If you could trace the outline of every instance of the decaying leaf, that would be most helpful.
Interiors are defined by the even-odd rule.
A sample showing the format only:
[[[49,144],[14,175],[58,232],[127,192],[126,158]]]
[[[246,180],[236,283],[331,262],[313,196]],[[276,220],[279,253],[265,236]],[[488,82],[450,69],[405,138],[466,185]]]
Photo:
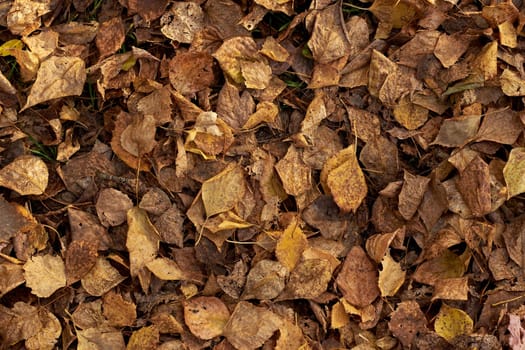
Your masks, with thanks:
[[[185,279],[185,275],[183,270],[178,266],[176,262],[170,259],[166,258],[157,258],[153,260],[146,262],[145,266],[158,278],[162,280],[181,280]]]
[[[114,287],[121,283],[126,277],[121,275],[115,267],[113,267],[107,259],[99,256],[94,266],[82,277],[81,282],[83,288],[91,295],[96,296],[100,296],[106,293]]]
[[[59,256],[47,255],[41,256],[34,256],[24,264],[24,277],[26,281],[26,285],[30,288],[33,294],[43,298],[51,296],[56,290],[65,286],[66,284],[66,279],[65,266],[63,261]]]
[[[132,301],[126,300],[119,294],[111,291],[103,296],[103,315],[108,319],[110,326],[121,327],[132,326],[135,321],[137,316],[136,309],[136,305]]]
[[[381,262],[382,268],[380,272],[379,271],[378,286],[382,297],[390,296],[394,296],[403,284],[405,280],[406,272],[401,268],[400,264],[393,259],[388,252],[383,258]]]
[[[346,257],[342,268],[337,277],[336,281],[344,296],[347,301],[354,306],[359,307],[364,307],[371,304],[379,295],[377,269],[368,257],[363,249],[354,245]],[[354,282],[359,280],[359,284]]]
[[[263,307],[257,307],[250,303],[241,301],[236,306],[228,322],[224,328],[223,334],[234,347],[241,349],[255,349],[259,347],[274,334],[281,324],[281,320],[277,315]]]
[[[22,110],[24,110],[40,103],[66,96],[77,96],[81,94],[83,89],[84,83],[86,79],[85,61],[76,57],[61,57],[53,56],[41,63],[36,79],[28,96],[27,101]]]
[[[279,262],[271,260],[262,260],[253,266],[253,268],[248,272],[246,283],[242,297],[244,299],[260,299],[264,300],[276,298],[281,293],[285,286],[285,280],[288,275],[288,269]]]
[[[311,188],[311,169],[305,165],[300,152],[294,145],[290,145],[286,154],[275,166],[275,168],[281,179],[285,192],[294,196],[298,196],[304,193]]]
[[[28,156],[20,156],[0,170],[0,186],[6,187],[16,191],[22,195],[39,195],[44,193],[48,184],[48,169],[44,161],[40,158],[36,156]]]
[[[196,33],[204,27],[204,14],[201,7],[198,4],[190,2],[176,2],[178,3],[173,3],[169,11],[165,12],[160,20],[161,28],[161,32],[168,38],[183,43],[191,43]],[[138,13],[143,13],[142,11]]]
[[[215,297],[203,297],[192,298],[184,303],[184,315],[185,323],[193,334],[202,339],[211,339],[222,334],[227,323],[230,317],[230,312],[224,303],[219,299]]]
[[[287,284],[283,292],[279,295],[278,300],[295,299],[303,298],[306,299],[311,299],[317,297],[326,291],[329,282],[332,276],[332,270],[330,261],[323,259],[308,259],[299,263],[291,273]]]
[[[419,333],[424,333],[427,329],[427,321],[417,302],[415,301],[405,301],[398,304],[395,311],[391,315],[391,319],[388,326],[393,335],[400,340],[405,347],[409,347],[412,343]]]

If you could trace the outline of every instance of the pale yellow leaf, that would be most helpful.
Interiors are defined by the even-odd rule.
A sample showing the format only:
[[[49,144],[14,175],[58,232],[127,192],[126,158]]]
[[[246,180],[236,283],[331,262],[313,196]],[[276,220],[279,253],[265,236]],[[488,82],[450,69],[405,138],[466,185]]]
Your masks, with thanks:
[[[379,273],[378,284],[382,297],[393,296],[395,295],[404,282],[406,273],[401,267],[400,264],[393,259],[387,251],[381,262],[382,266],[382,269]]]
[[[49,255],[35,256],[26,262],[24,266],[24,276],[26,281],[26,285],[31,288],[32,294],[42,298],[49,297],[57,290],[65,286],[66,282],[65,266],[63,260],[58,256]]]
[[[36,156],[29,155],[25,155],[17,158],[12,162],[0,170],[0,186],[6,187],[15,191],[22,195],[39,195],[44,193],[48,183],[48,170],[46,165],[42,159]]]
[[[158,258],[146,263],[146,267],[157,277],[162,280],[184,280],[184,273],[174,260],[166,258]]]
[[[202,186],[202,200],[208,217],[223,212],[227,211],[235,207],[239,201],[244,195],[246,189],[243,170],[239,166],[232,164],[220,173],[204,182]]]
[[[294,219],[284,231],[278,241],[275,251],[278,261],[288,269],[288,271],[292,271],[299,261],[303,252],[306,248],[308,244],[306,236],[301,229],[296,219]]]
[[[513,148],[510,153],[509,158],[503,170],[504,177],[508,188],[508,199],[524,192],[525,192],[525,147],[519,147],[517,148]]]

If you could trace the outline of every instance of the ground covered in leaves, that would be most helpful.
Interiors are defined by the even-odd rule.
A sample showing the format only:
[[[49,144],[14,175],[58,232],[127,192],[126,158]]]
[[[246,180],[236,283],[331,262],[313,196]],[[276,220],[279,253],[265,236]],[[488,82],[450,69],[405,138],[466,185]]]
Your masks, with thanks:
[[[206,0],[186,1],[150,0],[5,0],[0,5],[0,347],[12,349],[383,349],[525,349],[525,282],[525,125],[524,8],[521,1],[455,0],[296,1],[280,0]]]

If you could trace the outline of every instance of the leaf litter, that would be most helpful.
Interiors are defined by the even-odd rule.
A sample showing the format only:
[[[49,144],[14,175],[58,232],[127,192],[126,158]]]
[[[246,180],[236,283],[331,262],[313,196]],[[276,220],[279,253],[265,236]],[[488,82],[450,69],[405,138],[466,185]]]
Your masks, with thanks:
[[[521,2],[384,0],[315,2],[210,0],[202,2],[72,0],[68,2],[17,0],[0,3],[0,24],[3,28],[0,58],[0,347],[18,349],[208,349],[392,349],[499,348],[524,349],[523,303],[525,254],[523,227],[525,176],[523,19]]]

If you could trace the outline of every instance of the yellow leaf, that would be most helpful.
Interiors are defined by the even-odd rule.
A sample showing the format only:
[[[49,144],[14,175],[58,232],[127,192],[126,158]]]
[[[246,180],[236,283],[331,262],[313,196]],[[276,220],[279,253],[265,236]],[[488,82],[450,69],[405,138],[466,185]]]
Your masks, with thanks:
[[[508,188],[508,199],[524,192],[525,192],[525,147],[519,147],[511,150],[508,160],[503,170],[503,174]]]
[[[187,326],[194,335],[202,339],[210,339],[222,335],[224,328],[230,317],[230,313],[226,305],[219,299],[215,297],[210,297],[202,296],[188,300],[184,304],[184,318]]]
[[[11,55],[13,49],[17,49],[21,50],[22,49],[24,45],[22,41],[17,39],[13,39],[3,43],[0,47],[0,56],[4,57],[7,56]]]
[[[294,219],[284,231],[277,243],[275,253],[278,261],[290,271],[293,270],[299,261],[303,252],[307,246],[308,242],[305,235],[299,226],[297,219]]]
[[[408,97],[402,97],[398,105],[394,109],[394,116],[397,122],[398,122],[404,127],[409,130],[413,130],[418,128],[424,124],[428,118],[428,109],[415,104],[410,101]]]
[[[132,276],[139,276],[139,279],[144,290],[147,290],[148,286],[142,274],[141,274],[148,263],[154,260],[157,254],[159,245],[159,239],[157,231],[149,219],[146,212],[138,207],[135,207],[128,210],[127,215],[128,230],[126,243],[126,247],[128,248],[130,259],[130,272]]]
[[[6,187],[15,191],[22,195],[39,195],[44,193],[48,183],[48,170],[46,165],[42,159],[36,156],[26,155],[17,158],[12,162],[0,170],[0,186]]]
[[[240,167],[234,164],[231,164],[220,173],[205,181],[202,186],[202,200],[208,217],[233,209],[244,195],[246,189],[245,187],[244,172]]]
[[[146,262],[146,267],[157,277],[162,280],[182,280],[185,278],[184,273],[174,260],[166,258],[157,258],[147,263]]]
[[[49,297],[57,290],[66,285],[65,265],[62,259],[59,256],[46,255],[42,256],[34,256],[24,264],[24,276],[26,281],[26,285],[31,288],[32,294],[42,298]]]
[[[331,318],[331,328],[334,329],[342,328],[343,327],[349,323],[349,316],[346,311],[342,302],[338,302],[332,307]]]
[[[467,313],[459,309],[453,308],[443,303],[442,306],[435,320],[434,327],[437,334],[449,341],[460,335],[473,333],[473,321]]]
[[[342,150],[326,162],[321,173],[321,182],[323,186],[327,188],[332,195],[336,204],[338,205],[340,209],[347,212],[354,211],[359,207],[366,196],[368,188],[362,171],[358,164],[354,144]]]
[[[392,259],[388,251],[382,260],[382,269],[379,273],[378,285],[381,293],[382,297],[390,296],[394,296],[403,284],[405,280],[406,272],[402,270],[400,264]]]

